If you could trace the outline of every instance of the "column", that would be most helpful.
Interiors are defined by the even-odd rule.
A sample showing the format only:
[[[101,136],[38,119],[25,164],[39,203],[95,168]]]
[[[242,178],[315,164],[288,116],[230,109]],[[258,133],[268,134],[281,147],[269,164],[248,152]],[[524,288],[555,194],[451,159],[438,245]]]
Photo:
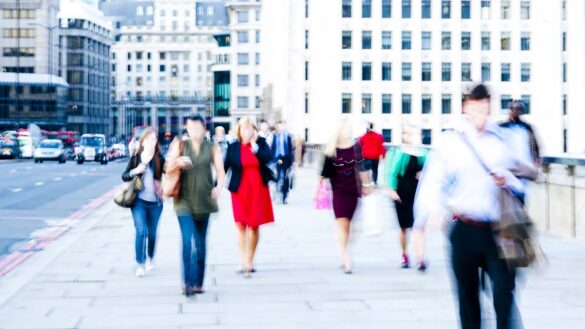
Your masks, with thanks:
[[[166,123],[165,128],[165,132],[170,132],[171,130],[171,116],[172,118],[171,112],[177,109],[167,108],[165,112],[165,119]]]
[[[148,125],[148,108],[144,108],[146,109],[142,109],[142,117],[143,125]]]
[[[151,124],[152,126],[157,128],[158,130],[158,117],[157,108],[154,106],[150,108]]]
[[[567,115],[567,151],[570,153],[577,153],[582,154],[585,150],[585,132],[582,125],[585,120],[585,84],[585,33],[585,1],[567,1],[567,49],[566,53],[567,73],[567,78],[566,87],[568,104]]]
[[[178,133],[180,134],[183,128],[184,112],[185,111],[181,108],[180,107],[177,114],[178,118]]]

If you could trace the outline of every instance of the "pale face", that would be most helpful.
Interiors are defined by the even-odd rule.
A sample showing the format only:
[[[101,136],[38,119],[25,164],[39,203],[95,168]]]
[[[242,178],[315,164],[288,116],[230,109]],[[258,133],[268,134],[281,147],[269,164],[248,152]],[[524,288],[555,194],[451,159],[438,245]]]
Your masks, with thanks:
[[[217,127],[215,130],[215,134],[217,137],[218,138],[223,138],[225,135],[225,129],[224,131],[223,127]]]
[[[144,150],[154,150],[155,147],[157,142],[157,138],[156,134],[152,133],[149,133],[147,137],[143,140],[143,144]]]
[[[186,129],[188,134],[191,139],[195,139],[198,140],[203,139],[206,133],[206,130],[204,126],[200,121],[194,120],[188,120],[186,125]]]
[[[263,122],[260,125],[260,131],[264,133],[269,133],[270,129],[269,125],[267,124],[269,123]]]
[[[244,123],[240,128],[240,134],[242,139],[242,143],[246,144],[250,143],[253,138],[255,133],[255,129],[254,128],[251,124],[247,123]]]
[[[489,118],[490,112],[490,102],[486,99],[487,100],[473,101],[473,100],[465,102],[463,111],[473,124],[477,130],[483,130]]]
[[[353,135],[353,128],[352,126],[348,121],[344,122],[340,128],[339,137],[339,138],[338,142],[341,144],[345,144],[352,141]]]

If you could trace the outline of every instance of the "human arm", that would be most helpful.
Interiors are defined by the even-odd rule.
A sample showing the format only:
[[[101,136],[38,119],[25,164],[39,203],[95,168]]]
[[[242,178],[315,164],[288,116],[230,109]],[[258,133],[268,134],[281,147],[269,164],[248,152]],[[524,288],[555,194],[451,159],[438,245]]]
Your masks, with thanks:
[[[449,180],[447,157],[443,149],[439,148],[432,151],[429,155],[425,164],[419,181],[414,204],[414,215],[415,219],[414,226],[415,229],[424,230],[427,222],[442,216],[446,199],[445,196]]]
[[[218,144],[214,144],[212,151],[213,163],[216,173],[217,181],[217,185],[212,190],[212,198],[216,200],[220,197],[221,189],[224,185],[225,179],[225,174],[223,157],[220,149]]]
[[[133,177],[139,174],[142,174],[146,170],[146,166],[142,164],[136,165],[137,161],[137,155],[133,155],[130,159],[125,170],[122,175],[122,180],[125,182],[131,181]]]

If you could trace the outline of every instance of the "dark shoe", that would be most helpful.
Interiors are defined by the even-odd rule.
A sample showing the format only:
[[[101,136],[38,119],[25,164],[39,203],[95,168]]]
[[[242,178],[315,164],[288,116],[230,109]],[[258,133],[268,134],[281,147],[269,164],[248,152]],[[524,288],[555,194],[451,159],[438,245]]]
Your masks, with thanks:
[[[252,275],[253,271],[251,270],[244,270],[243,275],[244,278],[248,279],[252,277]]]
[[[198,287],[196,286],[191,289],[192,294],[201,294],[205,293],[205,292],[202,287]]]
[[[401,267],[404,269],[406,269],[410,267],[410,263],[409,259],[407,255],[403,255],[402,258],[401,263]]]
[[[425,272],[427,268],[427,266],[424,261],[422,261],[418,263],[418,268],[417,266],[418,271],[423,272]]]
[[[193,296],[194,292],[193,293],[193,288],[190,286],[184,286],[183,289],[183,294],[184,296],[189,297]]]
[[[235,272],[238,274],[243,274],[247,271],[243,268],[240,269]],[[252,273],[256,273],[257,270],[254,268],[252,268],[250,272]]]

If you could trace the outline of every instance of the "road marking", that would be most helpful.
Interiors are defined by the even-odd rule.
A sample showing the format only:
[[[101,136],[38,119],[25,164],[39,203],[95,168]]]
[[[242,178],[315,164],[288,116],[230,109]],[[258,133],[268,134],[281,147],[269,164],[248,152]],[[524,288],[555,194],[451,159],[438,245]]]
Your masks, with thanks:
[[[17,193],[22,191],[24,189],[20,188],[14,188],[16,189],[12,189],[12,193],[13,192]]]
[[[37,182],[33,185],[37,186],[41,186],[45,184],[44,182],[40,181],[38,182]]]
[[[57,177],[52,180],[56,181],[61,181],[62,179],[62,177]]]

